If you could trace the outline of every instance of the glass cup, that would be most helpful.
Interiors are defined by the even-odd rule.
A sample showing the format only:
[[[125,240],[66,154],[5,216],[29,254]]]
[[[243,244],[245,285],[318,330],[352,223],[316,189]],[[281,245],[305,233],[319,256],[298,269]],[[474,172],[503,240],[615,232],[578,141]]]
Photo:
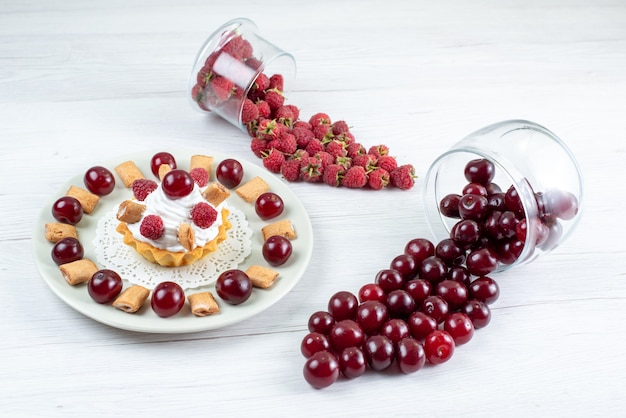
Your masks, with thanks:
[[[271,78],[274,87],[284,93],[288,92],[295,78],[296,68],[294,57],[261,37],[257,27],[250,19],[238,18],[228,22],[215,31],[203,44],[194,62],[189,81],[190,99],[193,107],[204,112],[214,112],[235,126],[245,131],[247,126],[242,119],[245,99],[253,96],[258,77],[265,77],[264,84]]]
[[[554,249],[570,235],[580,220],[583,202],[583,181],[580,169],[572,153],[561,139],[544,127],[532,122],[521,120],[510,120],[493,124],[468,135],[435,160],[427,172],[424,185],[424,201],[427,220],[432,233],[437,241],[461,234],[469,222],[457,226],[461,220],[476,217],[480,232],[479,240],[467,245],[470,253],[474,248],[487,247],[491,249],[497,260],[496,271],[503,271],[514,266],[525,264]],[[480,178],[480,160],[486,160],[492,163],[494,178],[488,181]],[[485,201],[476,197],[483,190],[475,185],[477,180],[487,187],[487,212],[480,212]],[[457,206],[465,215],[454,214],[454,203],[465,194],[469,194]],[[498,211],[496,215],[484,215]]]

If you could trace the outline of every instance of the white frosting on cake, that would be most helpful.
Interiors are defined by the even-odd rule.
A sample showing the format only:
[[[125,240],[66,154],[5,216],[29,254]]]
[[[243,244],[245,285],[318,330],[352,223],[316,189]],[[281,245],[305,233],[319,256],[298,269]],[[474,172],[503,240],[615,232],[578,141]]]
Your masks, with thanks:
[[[156,190],[149,194],[144,201],[146,208],[141,219],[149,215],[158,215],[163,221],[165,230],[163,236],[157,240],[152,240],[141,235],[140,230],[141,221],[126,225],[136,240],[145,242],[157,248],[173,252],[185,252],[185,249],[178,240],[178,228],[181,223],[188,223],[193,229],[195,240],[195,246],[203,246],[218,236],[219,228],[223,222],[221,214],[224,204],[222,203],[215,208],[218,214],[216,221],[209,228],[201,228],[194,224],[191,218],[191,210],[197,203],[204,202],[212,206],[202,195],[201,190],[197,184],[189,195],[176,199],[171,199],[165,195],[160,183]]]

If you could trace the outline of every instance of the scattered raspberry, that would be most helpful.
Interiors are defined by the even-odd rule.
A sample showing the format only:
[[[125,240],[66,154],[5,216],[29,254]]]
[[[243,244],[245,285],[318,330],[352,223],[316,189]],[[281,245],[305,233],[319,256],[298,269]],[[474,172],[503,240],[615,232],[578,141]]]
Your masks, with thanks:
[[[153,240],[157,240],[163,236],[164,232],[164,225],[163,221],[161,217],[157,215],[146,215],[142,221],[140,227],[140,231],[141,235],[149,239]]]
[[[331,126],[327,124],[320,124],[313,127],[312,131],[315,137],[323,142],[325,142],[331,138],[333,137],[332,130]]]
[[[359,155],[363,155],[366,154],[366,151],[362,144],[355,142],[353,142],[348,145],[347,149],[348,155],[350,158],[354,158]]]
[[[284,91],[284,77],[280,74],[273,74],[269,79],[269,84],[268,88],[271,89],[275,89],[280,91]]]
[[[318,153],[319,152],[324,151],[324,146],[320,140],[316,138],[314,138],[310,140],[305,149],[310,155],[314,155]]]
[[[294,123],[298,120],[300,115],[300,111],[298,107],[292,104],[286,104],[284,106],[290,109],[292,113],[293,117],[293,121]]]
[[[342,142],[338,140],[332,140],[326,144],[325,150],[334,157],[336,158],[341,157],[345,157],[347,156],[347,152],[346,145]]]
[[[280,173],[287,181],[294,182],[300,179],[300,175],[301,161],[298,159],[292,159],[286,160],[281,166]]]
[[[284,105],[284,97],[280,91],[274,89],[266,91],[265,96],[265,100],[268,104],[271,110],[275,111],[279,108]]]
[[[346,157],[336,157],[335,162],[335,163],[340,165],[346,170],[352,166],[352,160],[350,157],[344,156]]]
[[[344,175],[346,171],[342,165],[336,164],[332,164],[324,168],[323,177],[323,182],[331,186],[336,187],[340,186]]]
[[[155,190],[158,186],[156,182],[152,180],[146,179],[138,179],[132,182],[132,190],[134,195],[136,199],[140,201],[144,201],[149,194]]]
[[[218,213],[209,203],[203,202],[195,204],[190,213],[191,218],[194,224],[201,228],[205,229],[210,227],[217,219]]]
[[[269,151],[268,142],[267,140],[255,137],[254,136],[251,142],[251,149],[256,156],[260,158],[262,158],[263,153],[267,153]]]
[[[380,158],[381,156],[388,155],[389,153],[389,148],[385,145],[380,144],[382,145],[379,145],[371,146],[368,151],[368,154],[372,154],[373,155],[377,157],[375,158]]]
[[[261,100],[256,103],[256,104],[258,111],[260,119],[261,118],[268,119],[271,115],[271,109],[269,105],[266,101],[262,100]]]
[[[260,73],[256,79],[254,85],[255,85],[254,89],[264,92],[270,87],[270,80],[268,76],[264,73]]]
[[[190,175],[196,184],[200,187],[204,187],[208,184],[209,180],[209,174],[206,169],[205,169],[201,167],[196,167],[189,172]]]
[[[348,124],[344,121],[342,120],[338,120],[340,121],[335,121],[332,125],[332,134],[336,136],[349,132],[349,128]]]
[[[284,133],[278,138],[269,142],[268,145],[271,149],[273,147],[286,154],[293,154],[297,149],[297,143],[294,135],[290,133]]]
[[[309,143],[314,137],[313,132],[305,127],[297,126],[297,122],[292,129],[290,134],[293,134],[296,139],[297,145],[299,149],[305,149]]]
[[[315,114],[309,119],[309,123],[310,123],[312,127],[314,127],[321,124],[325,124],[330,125],[331,123],[330,117],[326,114],[321,112]]]
[[[368,180],[365,168],[361,166],[353,166],[347,170],[341,182],[341,185],[350,188],[361,188],[366,185]]]
[[[247,125],[252,122],[259,118],[259,111],[257,106],[249,99],[245,99],[243,103],[242,109],[241,120],[243,124]]]
[[[219,100],[227,100],[234,92],[234,88],[235,86],[233,82],[226,78],[221,76],[216,76],[210,80],[210,86],[213,91]]]
[[[322,168],[327,166],[334,163],[335,159],[332,155],[327,152],[323,151],[318,152],[314,155],[319,159],[322,164]]]
[[[390,178],[389,172],[381,168],[376,168],[368,174],[368,185],[371,189],[378,190],[385,188],[389,184]]]
[[[273,116],[279,122],[287,126],[291,127],[295,121],[294,114],[291,108],[288,106],[283,105],[276,109]]]
[[[303,180],[309,182],[317,182],[321,181],[323,172],[323,167],[321,162],[318,158],[314,157],[308,157],[307,159],[302,161],[301,174]]]
[[[414,173],[414,168],[411,164],[408,164],[400,166],[390,173],[390,183],[394,186],[403,190],[407,190],[413,187],[414,183],[414,180],[416,177]]]
[[[285,157],[283,153],[273,147],[268,153],[263,155],[263,164],[265,168],[274,173],[280,173],[282,164],[285,162]]]
[[[383,155],[378,158],[377,165],[378,167],[383,169],[390,173],[395,170],[398,166],[395,157],[388,155]]]
[[[377,161],[375,156],[370,154],[364,154],[358,155],[352,158],[352,166],[362,166],[368,172],[372,170],[376,167],[376,163]]]
[[[309,122],[301,120],[299,120],[295,122],[293,126],[295,128],[302,128],[310,131],[311,129],[312,131],[312,126]]]

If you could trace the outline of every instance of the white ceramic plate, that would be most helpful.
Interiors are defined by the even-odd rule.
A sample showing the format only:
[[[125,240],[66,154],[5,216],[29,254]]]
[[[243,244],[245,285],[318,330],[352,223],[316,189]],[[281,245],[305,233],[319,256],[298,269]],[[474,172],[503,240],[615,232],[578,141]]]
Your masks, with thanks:
[[[136,314],[126,313],[107,304],[95,303],[88,294],[86,284],[71,286],[62,277],[57,266],[51,258],[52,243],[44,238],[45,223],[56,222],[51,213],[52,204],[67,191],[71,184],[85,189],[83,181],[84,172],[78,174],[53,195],[40,213],[33,232],[33,248],[35,263],[44,280],[56,295],[77,311],[99,322],[118,328],[132,331],[158,333],[183,333],[203,331],[228,326],[254,316],[276,303],[292,289],[301,278],[308,266],[311,258],[313,242],[312,226],[305,208],[291,189],[276,176],[261,167],[239,159],[244,168],[242,184],[256,176],[263,178],[270,186],[271,190],[281,196],[285,204],[285,210],[280,216],[269,221],[263,221],[256,215],[253,203],[247,203],[233,192],[228,203],[244,213],[252,230],[252,252],[238,267],[243,270],[253,264],[267,265],[261,253],[263,240],[260,230],[265,224],[282,219],[291,219],[298,237],[292,241],[293,254],[283,266],[272,267],[281,274],[270,289],[254,289],[251,296],[245,303],[235,306],[227,304],[216,295],[214,284],[187,291],[187,294],[203,291],[211,291],[220,305],[220,313],[204,317],[196,317],[190,311],[187,300],[181,312],[169,318],[161,318],[152,311],[149,300]],[[92,244],[99,218],[113,209],[115,205],[132,196],[132,192],[124,186],[116,174],[116,187],[112,193],[101,198],[95,210],[89,215],[85,214],[77,226],[80,241],[84,248],[84,257],[97,261]],[[92,164],[105,166],[114,173],[114,166],[131,159],[147,177],[151,179],[150,160],[157,151],[147,151],[141,153],[122,156],[116,161]],[[214,167],[227,156],[205,151],[173,150],[163,150],[173,154],[180,168],[187,169],[191,155],[196,154],[213,155]],[[216,179],[213,171],[210,179]]]

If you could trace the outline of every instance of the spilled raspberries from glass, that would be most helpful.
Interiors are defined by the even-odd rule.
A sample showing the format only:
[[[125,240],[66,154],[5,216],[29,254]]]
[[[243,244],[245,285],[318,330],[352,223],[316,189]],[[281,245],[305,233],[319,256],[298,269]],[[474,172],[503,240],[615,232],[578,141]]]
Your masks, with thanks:
[[[191,91],[192,99],[205,111],[219,109],[219,113],[226,116],[231,120],[239,120],[251,138],[250,148],[256,156],[263,159],[263,165],[270,171],[291,182],[300,181],[324,184],[336,187],[377,190],[392,188],[409,191],[414,185],[416,176],[413,166],[409,164],[398,165],[394,156],[389,155],[389,148],[383,144],[366,147],[357,141],[345,120],[332,120],[326,113],[318,112],[307,119],[301,118],[300,109],[295,105],[286,103],[284,92],[284,77],[280,74],[269,75],[259,72],[251,87],[246,91],[231,80],[236,74],[221,73],[215,64],[219,61],[240,62],[251,69],[257,71],[261,62],[255,55],[251,43],[236,31],[223,34],[224,43],[207,57],[203,66],[197,74],[196,82]],[[227,60],[221,54],[228,54]],[[326,170],[332,171],[325,175]]]

